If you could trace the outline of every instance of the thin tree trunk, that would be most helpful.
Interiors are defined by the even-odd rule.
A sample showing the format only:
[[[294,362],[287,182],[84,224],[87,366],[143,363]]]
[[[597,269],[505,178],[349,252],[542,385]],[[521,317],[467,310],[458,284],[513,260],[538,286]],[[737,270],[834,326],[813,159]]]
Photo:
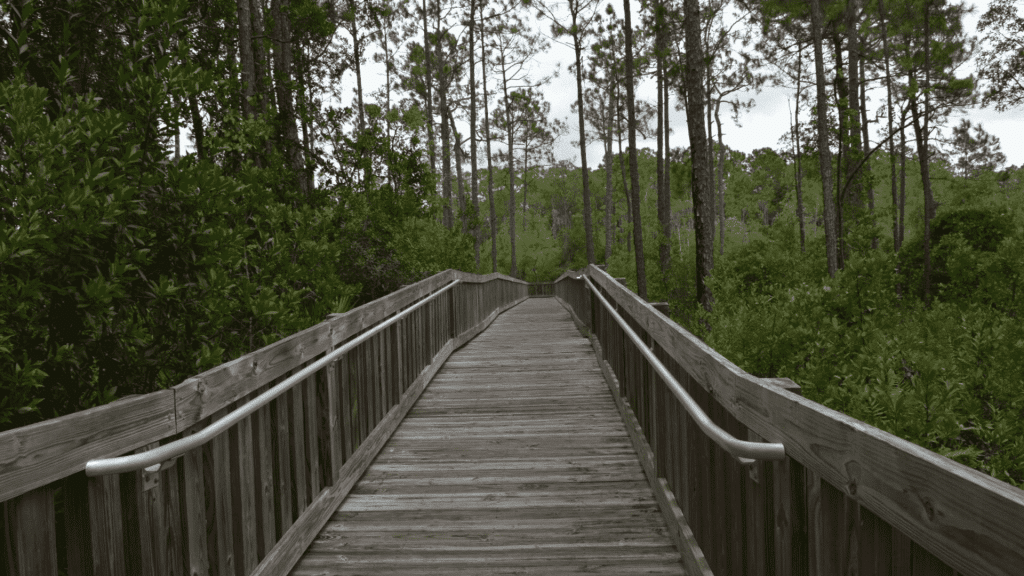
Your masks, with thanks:
[[[255,90],[258,100],[258,111],[261,115],[266,112],[271,90],[267,73],[268,67],[268,60],[266,52],[266,44],[262,38],[266,35],[261,4],[258,0],[250,0],[250,11],[252,18],[252,28],[254,63],[254,72]],[[270,154],[270,142],[268,138],[267,143],[267,153]]]
[[[444,77],[439,79],[439,85],[441,112],[442,163],[442,190],[444,203],[443,208],[443,224],[449,230],[453,230],[452,197],[452,168],[451,145],[451,133],[448,122],[448,117],[450,113],[448,103],[448,87]]]
[[[251,100],[254,95],[255,83],[255,68],[252,47],[252,33],[249,0],[237,0],[238,38],[239,53],[242,65],[241,77],[242,91],[242,112],[245,117],[253,117],[254,111]]]
[[[691,146],[692,172],[692,190],[696,247],[696,277],[697,299],[708,313],[712,311],[713,297],[706,281],[713,268],[713,201],[709,160],[709,146],[704,125],[704,109],[705,105],[703,89],[704,59],[700,33],[700,14],[698,0],[684,0],[686,66],[687,106],[687,122]]]
[[[664,184],[664,206],[665,218],[662,222],[662,229],[667,241],[670,241],[671,231],[671,154],[670,137],[671,127],[669,111],[670,111],[670,99],[669,84],[666,77],[663,82],[665,109],[664,127],[663,136],[665,140],[665,161]],[[667,75],[667,67],[662,71]]]
[[[523,184],[522,192],[523,200],[522,225],[523,232],[525,233],[527,228],[527,211],[528,175],[529,166],[528,159],[530,146],[528,136],[524,141],[524,162],[521,180]]]
[[[725,196],[724,173],[724,162],[725,150],[723,140],[723,136],[722,125],[720,117],[720,108],[721,100],[716,102],[715,111],[715,120],[717,125],[718,139],[718,162],[716,163],[718,173],[716,191],[713,196],[717,196],[719,207],[718,213],[719,223],[719,254],[724,255],[724,233],[726,229],[725,224]]]
[[[708,167],[711,185],[710,205],[711,249],[713,254],[714,250],[716,221],[718,208],[717,207],[717,189],[715,179],[715,151],[714,126],[712,122],[712,104],[713,100],[712,96],[711,63],[709,62],[706,72],[705,79],[706,85],[705,100],[706,104],[705,109],[706,116]]]
[[[423,0],[422,4],[423,14],[423,43],[425,62],[425,76],[428,148],[432,172],[436,174],[437,170],[433,123],[434,123],[432,95],[432,86],[433,82],[432,63],[433,57],[429,39],[429,33],[427,21],[428,13],[428,9],[427,0]],[[436,188],[434,192],[436,195]]]
[[[626,69],[626,91],[628,118],[630,178],[631,188],[630,194],[633,208],[633,231],[637,278],[637,293],[643,300],[647,300],[647,282],[645,268],[645,254],[643,246],[643,232],[641,222],[639,195],[640,188],[637,155],[635,101],[633,84],[634,80],[633,34],[631,20],[630,0],[623,0],[625,17]]]
[[[656,148],[657,200],[657,210],[660,232],[658,236],[659,268],[663,281],[666,285],[669,264],[668,251],[668,239],[664,231],[664,224],[667,218],[665,203],[664,176],[665,165],[663,140],[664,118],[666,114],[663,87],[663,58],[661,52],[661,5],[656,6],[656,48],[657,52],[656,61],[657,121],[656,136],[657,144]]]
[[[618,153],[620,173],[622,181],[624,195],[626,202],[626,219],[627,225],[632,226],[632,215],[633,211],[627,178],[627,172],[625,162],[626,155],[623,150],[622,141],[623,129],[622,131],[621,122],[619,122],[618,139]],[[626,242],[627,254],[632,255],[632,244],[627,236]],[[617,114],[616,118],[618,122],[620,118]]]
[[[496,210],[493,189],[494,185],[493,176],[492,154],[490,130],[486,67],[487,60],[486,53],[486,43],[482,35],[481,40],[481,78],[483,91],[484,117],[484,124],[487,132],[485,136],[488,180],[488,195],[491,243],[492,273],[496,273],[498,269],[497,264],[497,247]],[[481,34],[483,35],[485,31],[482,20],[484,15],[481,13]]]
[[[274,17],[275,37],[277,48],[274,52],[277,97],[280,121],[283,127],[284,147],[292,169],[298,178],[298,184],[301,192],[308,198],[310,191],[306,186],[307,180],[302,176],[304,167],[301,156],[293,102],[291,81],[292,61],[291,35],[287,0],[272,0],[272,12]]]
[[[893,114],[894,110],[893,101],[892,77],[890,67],[890,52],[887,29],[888,16],[886,12],[883,0],[878,0],[879,17],[881,21],[881,25],[883,45],[883,56],[886,73],[887,113],[889,144],[888,143],[893,214],[893,228],[894,252],[898,253],[900,249],[900,243],[898,217],[898,205],[896,165],[893,132]]]
[[[863,216],[864,198],[864,178],[859,174],[862,149],[861,135],[860,96],[860,41],[858,28],[860,0],[848,0],[846,14],[846,30],[848,35],[849,71],[849,85],[847,94],[848,104],[848,146],[844,154],[846,165],[846,179],[850,186],[848,206],[855,207],[850,214],[851,221],[859,220]]]
[[[574,12],[573,16],[574,34],[574,44],[576,63],[576,78],[578,110],[578,123],[579,131],[584,212],[585,238],[587,258],[588,264],[595,263],[595,258],[590,187],[587,160],[584,115],[583,86],[582,79],[582,63],[580,31],[576,28],[576,16]]]
[[[449,111],[448,117],[449,127],[454,137],[454,149],[456,165],[456,171],[457,193],[461,226],[461,232],[467,235],[469,228],[463,170],[464,158],[464,154],[462,150],[462,143],[455,126],[453,116]]]
[[[901,141],[900,150],[901,154],[900,165],[900,189],[899,212],[899,222],[898,226],[899,232],[899,242],[901,248],[904,241],[905,231],[905,217],[906,183],[906,136],[905,131],[906,115],[909,111],[905,109],[901,118]]]
[[[352,12],[352,19],[348,23],[350,27],[349,31],[353,39],[352,54],[352,62],[357,81],[358,127],[360,132],[364,131],[366,127],[365,118],[365,110],[361,71],[362,44],[363,40],[359,35],[357,12],[359,8],[355,0],[349,0],[348,4],[349,8]]]
[[[798,44],[798,66],[797,85],[795,110],[794,119],[794,138],[796,154],[796,177],[797,213],[799,222],[801,253],[805,253],[805,230],[804,213],[802,195],[802,165],[801,163],[802,153],[800,145],[799,118],[799,113],[800,99],[802,84],[802,45]]]
[[[817,93],[817,125],[820,169],[822,181],[826,244],[827,266],[830,277],[834,277],[838,270],[836,206],[832,194],[832,165],[828,139],[826,82],[824,68],[822,42],[822,15],[819,0],[811,0],[811,17],[814,46]]]
[[[503,90],[506,116],[505,121],[508,146],[508,168],[509,216],[510,252],[510,276],[517,277],[515,220],[515,213],[516,209],[514,185],[515,176],[514,163],[514,139],[513,135],[511,102],[508,90],[508,81],[504,67],[502,73],[502,86]]]
[[[474,222],[474,248],[476,271],[480,269],[480,254],[481,238],[479,222],[479,185],[477,177],[478,165],[476,140],[477,128],[477,111],[475,65],[475,15],[477,0],[470,0],[469,45],[470,120],[470,126],[469,130],[470,138],[471,188]]]
[[[865,68],[865,57],[860,58],[860,74],[859,78],[860,92],[861,131],[862,145],[862,158],[867,157],[871,151],[869,136],[866,95]],[[868,200],[869,213],[873,221],[875,207],[874,188],[870,168],[870,160],[866,160],[864,164],[861,168],[863,172],[863,177],[867,185],[865,186]],[[877,236],[873,240],[873,248],[877,248]]]
[[[198,159],[202,160],[206,158],[206,154],[204,142],[204,128],[196,94],[192,93],[188,98],[189,105],[192,121],[193,132],[192,133]]]
[[[613,157],[612,152],[613,130],[612,117],[614,106],[614,99],[612,91],[609,89],[608,108],[607,113],[605,116],[608,122],[605,143],[605,237],[606,241],[605,248],[605,258],[604,262],[607,268],[611,257],[613,241],[612,218],[615,207],[612,185],[612,165]]]
[[[930,178],[928,142],[929,144],[929,120],[931,113],[929,94],[930,84],[930,0],[925,0],[924,7],[924,87],[910,99],[910,106],[914,124],[917,142],[919,163],[920,167],[924,192],[924,229],[923,246],[924,256],[923,297],[926,307],[931,305],[931,277],[932,271],[931,252],[930,223],[934,215],[934,203]],[[924,99],[924,119],[918,108],[917,97],[922,91]]]
[[[309,84],[306,78],[307,66],[303,64],[299,69],[303,73],[297,74],[299,82],[299,117],[301,121],[303,154],[304,176],[304,182],[305,190],[313,190],[313,176],[311,147],[309,131],[309,125],[308,104],[310,99],[309,94]],[[305,52],[300,42],[298,54],[301,62],[305,62]]]

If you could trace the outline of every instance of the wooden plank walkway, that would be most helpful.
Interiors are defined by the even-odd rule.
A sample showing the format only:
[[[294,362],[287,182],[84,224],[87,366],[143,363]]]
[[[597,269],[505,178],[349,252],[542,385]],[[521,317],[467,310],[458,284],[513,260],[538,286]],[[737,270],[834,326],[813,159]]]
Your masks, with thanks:
[[[534,297],[499,316],[490,327],[449,358],[365,474],[294,568],[292,575],[551,574],[684,574],[678,555],[667,534],[666,526],[588,341],[578,332],[566,310],[554,299]]]

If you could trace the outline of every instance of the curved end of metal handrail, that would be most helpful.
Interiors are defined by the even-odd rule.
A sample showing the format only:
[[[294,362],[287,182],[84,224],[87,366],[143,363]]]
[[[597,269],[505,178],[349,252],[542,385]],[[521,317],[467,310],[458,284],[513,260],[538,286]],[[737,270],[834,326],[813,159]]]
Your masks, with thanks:
[[[786,456],[785,447],[780,443],[767,443],[747,441],[737,439],[712,421],[647,346],[643,345],[639,337],[600,293],[588,278],[584,278],[585,283],[641,352],[655,370],[667,384],[671,391],[703,433],[731,455],[737,458],[741,464],[748,464],[760,460],[784,460]]]

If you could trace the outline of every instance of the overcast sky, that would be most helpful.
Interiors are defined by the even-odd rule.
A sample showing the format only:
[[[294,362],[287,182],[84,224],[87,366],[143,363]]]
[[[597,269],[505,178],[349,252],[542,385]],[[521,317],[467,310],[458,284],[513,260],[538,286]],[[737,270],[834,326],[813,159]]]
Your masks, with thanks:
[[[789,116],[794,94],[792,90],[768,87],[756,94],[741,95],[743,99],[753,98],[757,106],[740,116],[741,127],[734,125],[724,106],[722,112],[724,140],[728,146],[747,152],[764,147],[779,148],[779,139],[789,128]],[[577,139],[576,116],[571,114],[570,107],[576,98],[575,78],[567,69],[573,58],[573,50],[552,41],[549,52],[533,66],[538,77],[559,70],[559,75],[543,88],[545,96],[550,103],[552,116],[566,120],[571,130],[556,142],[555,151],[556,158],[569,160],[579,165],[579,150],[570,143]],[[990,107],[970,110],[967,114],[954,115],[949,122],[950,127],[966,116],[976,123],[982,123],[986,131],[997,137],[1007,158],[1007,165],[1024,165],[1024,140],[1018,136],[1024,132],[1024,109],[999,113]],[[685,113],[675,110],[676,97],[673,93],[673,107],[670,118],[673,131],[671,137],[673,147],[688,147]],[[363,69],[364,92],[368,94],[377,89],[384,81],[383,67],[370,61]],[[873,117],[873,112],[885,102],[885,92],[878,88],[868,92],[869,117]],[[653,79],[640,83],[637,98],[654,102],[657,95]],[[966,16],[966,28],[973,34],[986,4],[975,2],[975,14]],[[601,143],[593,143],[588,146],[588,165],[595,166],[600,163],[603,152]],[[350,98],[355,83],[354,74],[349,73],[344,77],[346,98]],[[632,1],[634,27],[638,20],[639,1]],[[655,148],[656,142],[652,139],[638,142],[640,147]],[[967,66],[960,75],[967,75],[974,71],[973,66]],[[622,3],[616,1],[615,6],[621,14]],[[495,80],[490,78],[490,88],[495,88]],[[872,125],[872,140],[876,138],[874,131],[877,127]],[[810,121],[805,112],[802,122]],[[804,93],[804,99],[813,93],[809,91]]]

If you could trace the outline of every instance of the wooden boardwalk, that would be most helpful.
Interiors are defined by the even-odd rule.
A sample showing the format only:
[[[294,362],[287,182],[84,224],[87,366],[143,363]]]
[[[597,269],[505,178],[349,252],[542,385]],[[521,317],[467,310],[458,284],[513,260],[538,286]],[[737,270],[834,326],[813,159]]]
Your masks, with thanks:
[[[565,309],[555,299],[533,298],[507,311],[480,335],[450,357],[365,474],[291,572],[297,576],[327,575],[514,574],[684,574],[677,552],[588,341],[577,330]]]

